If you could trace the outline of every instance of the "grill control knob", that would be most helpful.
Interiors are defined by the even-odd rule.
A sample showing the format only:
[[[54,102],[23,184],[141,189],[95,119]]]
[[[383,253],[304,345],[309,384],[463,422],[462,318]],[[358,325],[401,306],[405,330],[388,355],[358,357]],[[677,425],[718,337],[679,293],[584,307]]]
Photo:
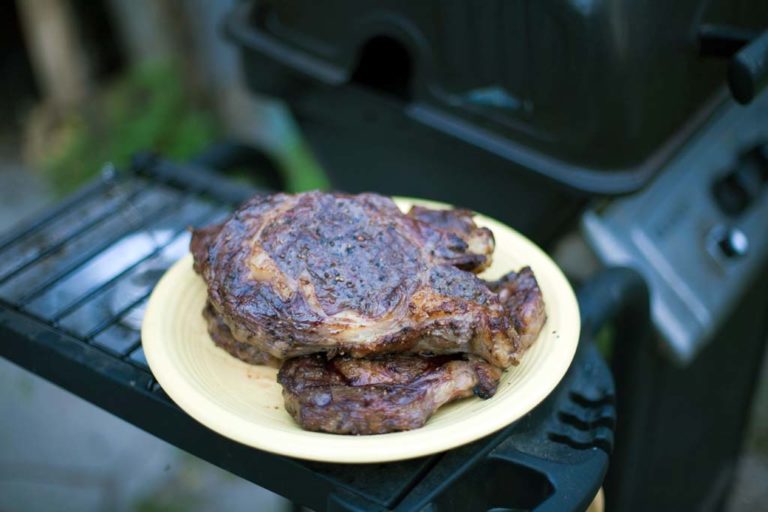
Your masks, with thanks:
[[[748,253],[749,247],[749,241],[746,235],[740,230],[736,228],[731,228],[724,231],[718,241],[719,248],[726,257],[731,258],[743,257]]]

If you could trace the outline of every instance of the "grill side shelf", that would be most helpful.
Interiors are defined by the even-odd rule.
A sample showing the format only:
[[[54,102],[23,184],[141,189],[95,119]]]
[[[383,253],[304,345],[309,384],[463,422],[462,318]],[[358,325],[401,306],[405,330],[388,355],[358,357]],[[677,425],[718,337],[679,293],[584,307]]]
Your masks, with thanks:
[[[111,176],[75,195],[76,201],[68,201],[16,233],[0,251],[21,255],[23,267],[6,273],[6,292],[20,273],[29,286],[18,287],[19,298],[33,299],[27,305],[0,293],[0,355],[149,432],[212,463],[315,510],[333,509],[339,496],[367,510],[386,510],[421,478],[438,457],[431,457],[385,465],[361,466],[313,463],[285,458],[246,447],[215,434],[184,413],[168,398],[151,374],[144,358],[138,331],[145,301],[153,286],[148,280],[157,278],[188,246],[187,225],[203,225],[221,220],[231,206],[256,193],[256,189],[228,181],[220,175],[191,166],[154,159],[134,174]],[[108,265],[109,272],[92,276],[80,275],[116,246],[116,242],[159,226],[169,233],[161,240],[155,239],[140,256],[118,266]],[[120,232],[109,232],[111,214],[115,213],[115,201],[124,201],[127,193],[132,197],[157,197],[149,208]],[[96,245],[67,253],[66,248],[106,223],[104,238],[91,235]],[[27,254],[23,243],[47,230],[57,233],[44,245]],[[88,217],[75,213],[85,204],[97,208],[101,214]],[[39,262],[44,260],[59,270],[50,272]],[[68,224],[77,218],[85,221],[80,226]]]
[[[198,423],[179,408],[163,393],[148,371],[140,369],[143,364],[139,347],[124,362],[106,352],[50,327],[0,302],[0,355],[160,438],[239,476],[318,511],[333,508],[336,496],[346,496],[364,510],[386,510],[398,494],[423,474],[423,468],[432,464],[432,457],[383,465],[352,465],[311,463],[275,455],[248,447],[220,436]]]

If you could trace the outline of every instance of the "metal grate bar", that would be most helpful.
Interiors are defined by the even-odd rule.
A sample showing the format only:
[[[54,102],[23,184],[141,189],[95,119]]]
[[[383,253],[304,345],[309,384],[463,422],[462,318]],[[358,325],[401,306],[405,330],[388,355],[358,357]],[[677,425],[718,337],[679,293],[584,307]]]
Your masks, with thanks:
[[[83,208],[71,209],[49,223],[45,226],[39,226],[36,236],[43,235],[46,231],[50,231],[50,237],[54,240],[44,249],[40,243],[37,249],[29,250],[23,243],[10,247],[8,251],[0,252],[0,258],[9,261],[14,261],[16,264],[0,274],[0,284],[11,278],[15,274],[33,265],[42,259],[59,251],[67,244],[111,216],[116,214],[128,203],[136,199],[142,191],[133,182],[130,186],[135,189],[125,194],[117,195],[104,201],[98,201],[96,208],[82,212]],[[76,220],[77,224],[71,223],[76,228],[67,230],[67,222],[72,220],[78,213],[84,217]],[[90,203],[103,198],[103,194],[91,198]],[[118,190],[126,185],[115,185]]]
[[[135,312],[136,308],[144,303],[146,306],[146,301],[154,288],[155,282],[146,285],[146,290],[142,293],[138,293],[131,298],[134,298],[112,312],[112,317],[104,320],[94,328],[88,332],[87,336],[92,337],[96,336],[101,332],[123,319],[129,312]],[[183,253],[187,252],[189,244],[188,241],[189,237],[176,236],[176,242],[167,244],[163,251],[167,251],[176,256],[178,252],[173,250],[173,246],[183,241]],[[220,211],[217,215],[208,218],[209,221],[215,222],[221,217],[225,215],[225,211]],[[143,319],[143,308],[140,315]],[[178,258],[174,257],[170,260],[174,261]]]
[[[76,299],[64,304],[60,297],[53,298],[59,308],[52,316],[52,321],[57,322],[78,308],[83,304],[113,286],[121,279],[128,277],[140,267],[155,259],[169,247],[176,243],[186,230],[186,224],[201,225],[214,215],[210,214],[214,208],[212,205],[204,205],[204,213],[189,218],[181,213],[176,223],[184,226],[175,230],[168,240],[158,244],[156,248],[147,256],[125,268],[117,274],[93,288],[85,291],[81,290]],[[185,206],[189,204],[196,204],[193,202],[185,202]],[[195,201],[188,195],[189,201]]]
[[[116,180],[111,173],[103,174],[101,178],[86,185],[70,196],[51,208],[45,211],[28,223],[23,225],[0,238],[0,251],[4,250],[9,246],[16,243],[29,236],[53,219],[57,217],[71,208],[94,195],[98,194],[105,188],[114,184]]]
[[[106,350],[120,357],[130,353],[137,346],[141,343],[139,332],[124,326],[118,323],[96,336],[92,341],[93,345]]]
[[[143,348],[139,345],[132,351],[126,359],[127,360],[142,369],[149,371],[149,367]]]
[[[94,294],[90,299],[86,300],[57,320],[60,327],[81,336],[93,335],[96,329],[102,324],[114,321],[113,311],[123,309],[126,304],[132,303],[149,294],[160,275],[168,266],[168,260],[175,260],[187,251],[189,236],[183,233],[178,238],[157,254],[144,261],[119,280],[114,281]],[[149,282],[134,284],[135,280],[145,278],[147,273],[150,273]],[[122,290],[117,289],[122,286],[126,288]],[[154,271],[156,275],[150,275]]]
[[[127,309],[135,302],[149,295],[157,281],[172,263],[188,253],[190,234],[182,231],[164,248],[139,264],[118,279],[106,284],[65,312],[61,313],[57,319],[58,326],[80,336],[91,336],[100,329],[115,322],[115,312]],[[217,221],[229,213],[217,207],[201,224]]]
[[[133,259],[143,259],[151,253],[155,244],[154,240],[149,240],[144,244],[140,245],[127,243],[121,244],[122,239],[127,241],[130,234],[141,228],[147,228],[151,220],[147,218],[133,230],[125,233],[121,237],[111,239],[87,253],[85,257],[72,267],[59,274],[54,276],[22,297],[19,305],[23,307],[44,293],[51,287],[66,279],[83,267],[91,263],[95,259],[105,263],[111,258],[122,258],[118,260],[119,265],[127,265]],[[172,210],[172,206],[165,206],[158,211],[152,212],[162,216],[167,215]],[[126,255],[127,246],[138,253]]]
[[[112,312],[112,316],[104,320],[86,334],[89,338],[97,335],[120,319],[142,302],[148,298],[154,288],[154,284],[151,285],[147,284],[145,291],[140,292],[129,298],[127,304],[117,305],[116,310]],[[179,238],[186,242],[187,238]],[[188,242],[184,244],[188,246]]]
[[[114,312],[114,316],[103,322],[91,331],[88,335],[89,338],[96,338],[104,331],[119,322],[131,311],[140,306],[146,306],[146,302],[152,290],[152,288],[124,307],[120,310]],[[140,312],[143,318],[143,308]]]
[[[106,240],[114,241],[116,236],[135,228],[121,213],[110,217],[93,229],[64,246],[60,251],[42,259],[35,265],[17,273],[10,279],[0,286],[0,295],[10,301],[17,302],[21,300],[24,295],[37,288],[52,276],[61,275],[82,262],[86,253],[93,253],[95,247],[101,244]]]
[[[170,245],[172,241],[168,244],[159,246],[145,257],[121,270],[118,274],[92,289],[86,291],[80,296],[60,309],[52,313],[51,318],[52,323],[56,323],[80,307],[87,302],[114,285],[122,279],[128,276],[138,268],[150,261],[160,254],[166,245]],[[183,229],[174,235],[174,238],[183,233]],[[34,312],[36,308],[27,308]]]
[[[173,195],[160,189],[151,189],[139,196],[136,203],[132,203],[130,208],[109,218],[99,225],[101,229],[91,232],[93,238],[84,240],[89,243],[75,249],[82,252],[69,259],[63,258],[48,258],[48,268],[43,264],[30,267],[24,272],[17,274],[0,288],[0,294],[11,297],[21,307],[75,271],[131,233],[144,228],[159,217],[167,215],[174,206]],[[75,250],[71,244],[64,249],[71,253]],[[26,273],[26,283],[24,277]]]
[[[170,215],[150,225],[146,231],[137,232],[123,238],[116,244],[97,256],[79,269],[60,281],[29,303],[25,308],[29,311],[52,318],[59,316],[61,310],[68,307],[81,297],[118,278],[161,250],[177,237],[188,226],[197,222],[210,212],[211,207],[188,196],[183,199],[182,207]]]

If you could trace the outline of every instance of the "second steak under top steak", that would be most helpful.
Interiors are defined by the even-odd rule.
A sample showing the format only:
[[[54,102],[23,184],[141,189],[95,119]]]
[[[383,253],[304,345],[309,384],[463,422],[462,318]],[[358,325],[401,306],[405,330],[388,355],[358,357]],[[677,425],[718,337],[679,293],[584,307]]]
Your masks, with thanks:
[[[194,231],[191,247],[197,272],[207,281],[209,302],[238,342],[251,345],[279,360],[320,352],[361,357],[379,353],[410,352],[441,354],[472,353],[503,369],[516,362],[545,322],[544,303],[533,273],[528,268],[490,285],[473,274],[488,266],[494,246],[491,231],[474,225],[471,212],[464,210],[434,210],[418,207],[403,215],[391,199],[374,194],[347,195],[315,192],[292,195],[282,194],[253,198],[222,224]]]
[[[208,301],[203,311],[203,316],[207,324],[207,330],[214,344],[221,348],[231,355],[247,363],[255,365],[263,365],[275,368],[280,368],[282,361],[267,354],[253,344],[240,342],[233,337],[231,331],[224,321],[219,316]]]
[[[278,375],[278,381],[282,386],[286,409],[304,429],[341,434],[376,434],[420,428],[438,408],[453,400],[474,395],[487,398],[495,394],[501,374],[501,370],[474,356],[448,355],[430,357],[406,354],[385,354],[366,359],[338,357],[329,360],[323,355],[304,356],[285,361]]]

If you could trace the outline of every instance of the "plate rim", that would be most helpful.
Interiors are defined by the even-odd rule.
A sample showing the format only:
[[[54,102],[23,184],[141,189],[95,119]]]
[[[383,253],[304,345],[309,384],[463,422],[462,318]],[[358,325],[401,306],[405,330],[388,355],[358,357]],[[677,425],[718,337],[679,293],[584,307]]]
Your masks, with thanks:
[[[578,303],[574,291],[560,269],[546,253],[524,235],[496,220],[478,213],[486,225],[493,224],[509,232],[530,250],[537,254],[538,263],[548,265],[547,274],[556,281],[556,288],[562,293],[561,300],[566,303],[571,311],[565,313],[572,319],[573,333],[566,333],[557,340],[563,345],[548,362],[558,377],[546,380],[547,386],[535,389],[533,398],[525,401],[531,406],[524,410],[516,409],[500,410],[493,423],[483,428],[475,429],[465,436],[455,435],[447,439],[436,435],[434,430],[413,429],[409,431],[375,435],[352,436],[306,431],[282,431],[247,420],[210,401],[193,387],[170,360],[157,335],[163,323],[160,304],[173,294],[172,285],[178,274],[191,271],[193,255],[187,254],[170,267],[155,286],[149,298],[141,330],[142,344],[151,372],[166,394],[183,410],[198,422],[225,437],[254,448],[276,454],[306,460],[337,463],[377,463],[411,459],[449,450],[495,433],[516,421],[539,405],[556,387],[565,375],[575,355],[581,326]],[[445,208],[452,205],[415,198],[397,197],[398,205],[416,204]],[[385,440],[386,451],[375,447],[377,439]],[[520,364],[525,365],[525,354]],[[310,444],[306,438],[314,439]]]

